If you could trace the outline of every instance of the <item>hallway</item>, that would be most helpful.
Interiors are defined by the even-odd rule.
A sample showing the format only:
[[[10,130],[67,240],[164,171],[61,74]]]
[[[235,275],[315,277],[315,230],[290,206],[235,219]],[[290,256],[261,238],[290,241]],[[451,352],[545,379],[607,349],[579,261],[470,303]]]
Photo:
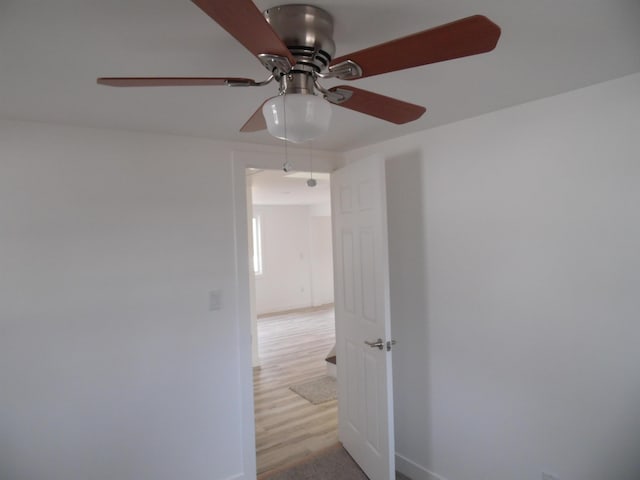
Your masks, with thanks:
[[[333,306],[328,306],[263,317],[258,319],[258,335],[261,366],[254,369],[257,467],[258,474],[299,461],[337,442],[337,399],[317,405],[312,404],[289,389],[291,385],[320,377],[326,374],[325,358],[335,343],[335,327]]]

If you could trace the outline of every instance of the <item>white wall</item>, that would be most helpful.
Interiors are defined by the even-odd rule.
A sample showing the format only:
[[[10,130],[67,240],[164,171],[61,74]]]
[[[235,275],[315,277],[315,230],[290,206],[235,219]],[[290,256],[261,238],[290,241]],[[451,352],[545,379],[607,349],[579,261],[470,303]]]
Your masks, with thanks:
[[[202,140],[3,122],[0,126],[0,245],[1,332],[0,337],[0,477],[7,480],[24,479],[225,479],[241,471],[239,390],[237,376],[238,355],[233,283],[234,273],[231,197],[230,152]],[[220,288],[223,294],[221,311],[208,312],[208,290]]]
[[[310,218],[310,258],[312,306],[316,306],[334,303],[333,276],[332,230],[330,216],[312,216]]]
[[[242,392],[242,371],[250,386],[249,317],[239,319],[236,303],[236,247],[232,158],[243,148],[257,164],[269,155],[269,148],[238,147],[200,139],[0,121],[0,479],[5,480],[198,480],[255,479],[252,423],[241,418],[251,409],[251,391]],[[208,292],[219,288],[222,294],[221,310],[209,311]]]
[[[313,217],[311,206],[277,206],[254,205],[254,214],[261,218],[263,266],[263,274],[256,276],[256,312],[262,314],[320,305],[333,302],[333,290],[332,263],[319,265],[320,262],[331,261],[331,225],[329,217]]]
[[[310,262],[308,207],[302,206],[256,206],[254,208],[254,215],[260,217],[262,236],[263,274],[256,276],[256,312],[260,314],[310,306],[311,302],[309,267]]]
[[[394,365],[398,465],[416,479],[477,480],[540,480],[542,470],[554,473],[562,480],[640,479],[640,316],[640,138],[638,128],[640,113],[640,74],[495,113],[348,153],[351,160],[382,151],[387,155],[393,333],[398,342]]]

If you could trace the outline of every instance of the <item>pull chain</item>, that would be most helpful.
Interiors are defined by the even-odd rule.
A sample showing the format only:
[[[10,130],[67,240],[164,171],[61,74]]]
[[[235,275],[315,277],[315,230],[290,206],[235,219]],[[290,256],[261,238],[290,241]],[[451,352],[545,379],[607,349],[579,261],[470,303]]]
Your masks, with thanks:
[[[283,165],[283,171],[288,173],[291,169],[291,165],[288,159],[288,150],[287,131],[286,108],[286,94],[284,94],[283,103],[283,115],[284,137],[283,139],[284,145],[285,161]]]
[[[310,167],[310,177],[307,181],[307,185],[310,187],[314,187],[317,185],[317,181],[313,178],[313,153],[312,140],[309,140],[309,145]]]

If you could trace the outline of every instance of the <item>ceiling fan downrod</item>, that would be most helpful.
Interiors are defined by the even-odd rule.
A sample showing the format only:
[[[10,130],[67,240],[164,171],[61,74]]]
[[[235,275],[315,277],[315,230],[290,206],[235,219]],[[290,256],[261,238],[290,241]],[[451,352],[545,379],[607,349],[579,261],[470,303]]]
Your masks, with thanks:
[[[295,69],[319,72],[327,69],[335,52],[335,44],[333,40],[333,17],[326,11],[314,6],[298,4],[294,5],[282,5],[267,9],[263,13],[266,20],[282,40],[296,60]]]

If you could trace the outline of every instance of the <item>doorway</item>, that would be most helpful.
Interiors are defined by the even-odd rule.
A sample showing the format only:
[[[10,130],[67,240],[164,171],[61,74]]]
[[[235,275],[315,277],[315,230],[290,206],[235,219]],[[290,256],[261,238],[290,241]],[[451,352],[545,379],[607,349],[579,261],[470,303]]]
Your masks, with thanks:
[[[313,174],[316,184],[313,188],[306,185],[311,173],[255,169],[247,170],[247,205],[250,211],[248,226],[253,285],[251,299],[254,322],[254,363],[253,376],[257,474],[261,474],[300,461],[337,442],[337,401],[335,393],[335,366],[325,360],[334,355],[335,337],[335,317],[333,307],[333,258],[331,246],[331,219],[329,174]]]
[[[334,250],[336,323],[338,342],[338,387],[340,402],[338,425],[340,441],[369,477],[376,480],[389,480],[394,478],[393,401],[390,348],[379,348],[384,337],[390,344],[389,286],[386,223],[385,158],[377,154],[355,161],[347,162],[324,153],[318,160],[318,171],[331,172],[332,206],[336,208],[336,217],[332,219]],[[249,246],[248,198],[246,184],[248,167],[282,169],[282,156],[276,154],[235,151],[233,155],[233,182],[236,252],[236,294],[234,300],[237,308],[238,348],[241,354],[238,370],[241,405],[241,427],[243,472],[251,478],[255,478],[256,467],[254,394],[251,343],[256,337],[252,332],[251,296],[253,283],[250,279],[251,252]],[[344,329],[349,319],[350,304],[357,309],[352,313],[378,312],[375,322],[363,318],[366,324],[351,342],[345,336]],[[359,431],[366,434],[347,446],[345,428],[354,429],[360,423],[364,429]],[[376,308],[371,311],[371,302],[344,303],[352,292],[358,292],[358,298],[377,299]],[[289,154],[290,163],[302,165],[309,161],[309,157]],[[373,465],[364,458],[359,459],[361,453],[367,455],[371,453],[386,465]],[[383,329],[380,333],[364,330],[376,323]],[[374,360],[370,355],[374,346],[379,358]],[[384,368],[373,367],[378,360],[384,361]],[[371,288],[378,284],[382,289],[378,294]],[[372,439],[380,449],[371,450]],[[356,417],[361,417],[366,423],[360,422]],[[380,395],[368,395],[375,391]],[[349,414],[356,422],[350,421]]]

